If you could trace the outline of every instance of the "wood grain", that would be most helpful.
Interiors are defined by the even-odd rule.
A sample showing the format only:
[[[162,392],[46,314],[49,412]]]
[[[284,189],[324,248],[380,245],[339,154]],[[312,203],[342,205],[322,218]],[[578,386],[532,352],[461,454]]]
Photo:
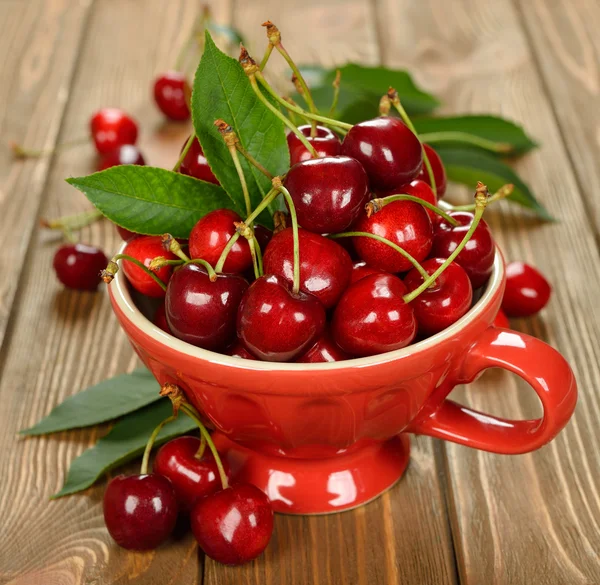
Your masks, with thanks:
[[[421,3],[386,0],[378,3],[382,46],[386,48],[385,64],[410,67],[424,85],[442,98],[446,112],[495,112],[521,122],[544,147],[519,162],[517,167],[560,223],[542,225],[508,204],[489,211],[488,220],[508,259],[523,259],[539,267],[553,281],[554,295],[549,307],[538,318],[512,323],[516,328],[540,337],[563,352],[574,368],[581,389],[575,418],[557,440],[537,453],[518,457],[501,457],[450,445],[446,447],[454,521],[453,531],[462,583],[470,584],[491,583],[600,583],[598,552],[600,548],[600,501],[596,478],[600,477],[600,459],[596,446],[600,437],[598,428],[600,371],[599,364],[600,320],[596,290],[600,282],[599,257],[582,199],[589,193],[580,192],[534,60],[512,3],[495,0],[462,0],[450,3],[429,0]],[[538,415],[538,400],[522,381],[494,370],[466,390],[456,393],[457,398],[479,409],[517,418]]]

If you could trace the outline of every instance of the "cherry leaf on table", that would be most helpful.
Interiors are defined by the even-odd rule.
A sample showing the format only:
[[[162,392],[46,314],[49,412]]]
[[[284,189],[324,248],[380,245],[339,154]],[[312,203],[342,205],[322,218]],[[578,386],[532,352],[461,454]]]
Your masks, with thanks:
[[[44,418],[31,428],[25,429],[19,432],[27,436],[33,436],[46,434],[103,423],[128,414],[160,399],[159,391],[160,387],[151,373],[146,368],[140,368],[129,373],[120,375],[103,381],[79,393],[69,397],[57,406]]]
[[[217,48],[207,30],[205,49],[196,73],[192,98],[192,116],[195,130],[211,168],[221,184],[240,208],[244,210],[240,215],[245,216],[245,205],[240,180],[227,147],[214,122],[221,118],[234,129],[242,146],[273,175],[284,174],[289,168],[289,155],[283,122],[257,98],[240,64]],[[240,161],[247,181],[250,198],[253,208],[257,205],[271,188],[271,181],[239,155]]]
[[[511,182],[514,186],[514,191],[508,198],[524,207],[532,210],[542,219],[553,221],[554,219],[545,208],[536,199],[528,186],[516,173],[513,169],[502,161],[491,155],[478,150],[447,147],[440,147],[436,146],[435,150],[440,156],[445,166],[448,178],[453,181],[464,184],[474,189],[478,180],[487,185],[491,194],[496,191],[503,185]]]
[[[209,212],[219,208],[229,208],[243,214],[244,212],[222,187],[184,175],[160,168],[132,165],[121,165],[87,176],[67,179],[67,182],[83,192],[93,205],[113,222],[136,233],[155,235],[169,233],[176,237],[186,238],[197,221]]]
[[[91,486],[103,475],[109,471],[141,455],[152,432],[158,424],[172,414],[172,406],[170,400],[164,399],[124,417],[103,437],[92,447],[84,452],[72,462],[62,489],[51,497],[54,499],[81,491]],[[163,427],[155,442],[156,447],[172,438],[189,432],[197,428],[195,423],[183,413],[176,420]]]

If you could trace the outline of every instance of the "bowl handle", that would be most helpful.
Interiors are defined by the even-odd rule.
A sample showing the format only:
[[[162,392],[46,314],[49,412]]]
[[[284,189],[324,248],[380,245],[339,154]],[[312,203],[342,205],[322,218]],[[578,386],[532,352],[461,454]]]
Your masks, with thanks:
[[[530,384],[540,398],[543,408],[542,418],[533,420],[509,420],[476,411],[445,398],[433,412],[426,407],[420,416],[412,422],[407,431],[439,438],[486,451],[505,454],[519,454],[536,450],[554,438],[568,422],[575,408],[577,397],[577,387],[573,372],[561,354],[545,343],[531,336],[510,330],[489,327],[468,351],[461,368],[460,378],[466,382],[472,382],[480,372],[491,367],[500,367],[519,375]]]

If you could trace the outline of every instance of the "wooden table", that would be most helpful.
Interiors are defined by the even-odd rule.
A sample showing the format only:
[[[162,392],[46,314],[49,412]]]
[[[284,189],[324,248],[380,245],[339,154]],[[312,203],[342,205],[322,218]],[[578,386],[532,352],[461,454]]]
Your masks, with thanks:
[[[273,540],[264,557],[242,568],[227,568],[201,557],[190,535],[155,552],[136,554],[115,547],[104,528],[101,503],[103,484],[77,496],[49,503],[48,496],[60,488],[69,461],[94,442],[104,429],[77,431],[35,440],[18,440],[16,430],[31,425],[67,396],[92,383],[134,367],[137,360],[112,315],[106,293],[90,294],[62,290],[50,269],[58,236],[36,229],[39,216],[57,216],[90,208],[83,196],[64,183],[64,177],[89,173],[95,164],[91,145],[25,163],[12,161],[5,144],[9,139],[46,147],[85,135],[90,114],[100,106],[119,105],[142,120],[141,146],[152,165],[171,165],[188,129],[164,124],[149,96],[152,77],[172,64],[199,8],[195,0],[4,0],[0,1],[0,193],[0,350],[0,582],[23,585],[136,583],[188,585],[194,583],[303,584],[600,584],[600,390],[600,264],[598,250],[600,219],[600,4],[595,0],[307,0],[302,2],[221,0],[212,4],[216,18],[239,28],[254,47],[264,47],[263,21],[269,18],[280,26],[291,54],[328,65],[352,61],[409,68],[424,87],[443,98],[443,112],[494,112],[521,122],[543,146],[517,163],[520,171],[560,224],[541,224],[514,206],[502,204],[487,216],[507,257],[532,262],[551,278],[555,296],[540,318],[513,321],[514,328],[536,335],[561,350],[575,369],[581,392],[575,417],[558,439],[536,453],[515,457],[491,455],[421,437],[413,439],[412,462],[404,479],[383,497],[355,511],[324,517],[278,516]],[[459,400],[506,417],[534,416],[540,410],[533,392],[513,376],[491,370],[477,383],[456,393]],[[85,228],[82,238],[113,252],[119,239],[108,221]]]

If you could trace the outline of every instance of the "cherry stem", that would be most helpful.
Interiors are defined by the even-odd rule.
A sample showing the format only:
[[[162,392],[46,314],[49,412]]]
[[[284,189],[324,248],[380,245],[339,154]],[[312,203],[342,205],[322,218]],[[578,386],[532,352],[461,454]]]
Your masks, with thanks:
[[[184,253],[180,244],[171,234],[166,233],[161,236],[162,245],[165,250],[170,252],[174,254],[186,262],[190,262],[190,258]]]
[[[262,251],[258,242],[258,241],[254,235],[253,234],[254,247],[256,254],[257,259],[259,276],[261,276],[264,274],[264,270],[262,256]]]
[[[72,147],[89,143],[89,137],[84,138],[80,138],[62,143],[50,149],[28,149],[14,142],[10,142],[9,145],[14,157],[18,159],[37,158],[54,154],[63,150],[66,150]]]
[[[197,452],[194,456],[195,458],[200,460],[203,456],[206,448],[206,440],[204,436],[205,435],[201,435],[200,440],[200,444],[199,448]]]
[[[292,224],[293,242],[293,256],[294,260],[293,275],[293,292],[298,295],[300,288],[300,259],[299,240],[297,216],[293,200],[288,190],[282,185],[277,188],[283,195],[288,205]]]
[[[201,435],[205,440],[213,456],[218,469],[223,489],[227,489],[229,485],[227,477],[221,460],[218,452],[214,444],[210,435],[204,425],[201,421],[196,410],[185,402],[180,405],[180,409],[194,421],[198,425]]]
[[[334,93],[332,103],[328,114],[331,119],[334,115],[338,104],[339,99],[340,87],[341,75],[341,71],[336,69],[336,75],[334,80],[332,84],[334,89]]]
[[[417,288],[403,297],[405,302],[409,303],[419,296],[420,294],[432,285],[435,281],[454,260],[464,248],[472,236],[480,222],[488,202],[488,196],[486,186],[479,182],[476,190],[475,199],[475,215],[467,232],[460,243],[452,253],[436,271],[430,275],[424,276],[424,282]]]
[[[291,121],[297,126],[301,125],[303,123],[295,112],[287,108],[287,113]],[[283,96],[282,99],[293,106],[297,106],[293,99],[287,96]],[[310,121],[307,117],[304,121],[310,123]]]
[[[152,259],[148,266],[149,270],[155,271],[165,266],[179,266],[183,265],[186,261],[180,259],[176,260],[168,259],[162,256],[160,256]]]
[[[181,166],[193,143],[196,137],[196,133],[192,133],[189,138],[180,154],[179,158],[176,163],[172,170],[173,172],[177,172]]]
[[[501,187],[498,191],[488,198],[487,204],[489,204],[503,199],[511,195],[514,189],[514,184],[506,184]],[[452,206],[452,211],[475,211],[476,205],[474,204],[467,204],[469,205]]]
[[[418,134],[413,124],[401,103],[397,91],[390,87],[387,95],[392,104],[398,112],[401,118],[406,125],[413,133],[417,138],[420,141],[423,155],[423,161],[427,170],[431,188],[436,194],[437,188],[435,178],[431,164],[423,143],[424,141]]]
[[[273,175],[260,163],[243,147],[239,141],[236,144],[236,149],[245,157],[247,161],[251,164],[264,175],[271,180],[273,179]]]
[[[166,291],[166,285],[156,274],[141,262],[135,258],[126,254],[117,254],[112,258],[107,267],[102,273],[102,278],[107,284],[111,282],[118,270],[118,260],[125,260],[131,262],[140,268],[145,272],[161,287],[163,291]]]
[[[203,259],[199,258],[195,258],[186,262],[185,264],[194,264],[203,266],[206,270],[208,274],[210,282],[215,282],[217,279],[217,274],[215,270],[209,262]]]
[[[386,205],[395,201],[411,201],[417,203],[439,215],[452,226],[456,226],[460,223],[439,207],[432,204],[418,197],[407,194],[395,194],[382,198],[376,198],[372,200],[365,205],[368,217],[380,211]]]
[[[142,460],[142,462],[140,470],[140,474],[145,475],[148,473],[149,459],[150,455],[156,439],[163,427],[167,424],[173,421],[177,418],[175,415],[171,415],[158,424],[150,436],[146,445]]]
[[[45,228],[62,231],[64,236],[68,241],[72,242],[76,241],[72,233],[73,230],[79,230],[95,222],[103,217],[103,215],[99,210],[95,209],[89,211],[62,217],[50,220],[44,219],[40,219],[40,225]]]
[[[255,278],[259,278],[261,276],[258,264],[256,249],[255,246],[256,240],[253,235],[252,237],[248,238],[247,239],[252,259]]]
[[[264,70],[265,67],[272,53],[274,46],[270,41],[267,46],[267,48],[259,66],[260,71]]]
[[[240,182],[242,187],[243,194],[246,207],[246,211],[248,215],[252,212],[252,207],[248,188],[243,169],[242,169],[238,155],[238,151],[235,145],[230,145],[228,149],[239,177]]]
[[[508,143],[497,142],[490,140],[468,133],[457,131],[441,131],[437,132],[424,133],[419,136],[420,140],[429,144],[449,142],[460,142],[464,144],[468,144],[479,147],[488,151],[499,154],[507,154],[513,151],[513,146]]]
[[[206,26],[206,24],[210,19],[210,12],[207,5],[205,6],[197,17],[189,35],[178,53],[175,63],[175,70],[180,71],[182,70],[186,56],[191,48],[195,43],[198,36]]]

